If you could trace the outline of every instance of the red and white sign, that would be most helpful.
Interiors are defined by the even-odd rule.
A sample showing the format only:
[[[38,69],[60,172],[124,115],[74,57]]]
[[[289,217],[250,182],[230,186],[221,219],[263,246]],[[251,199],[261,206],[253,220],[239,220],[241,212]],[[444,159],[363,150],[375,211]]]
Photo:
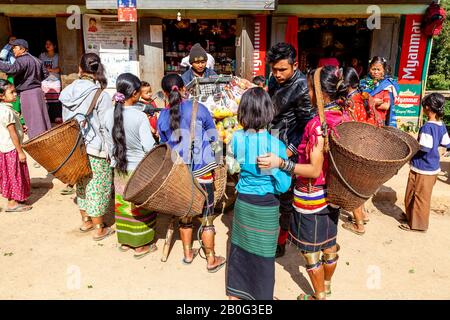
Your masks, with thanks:
[[[422,15],[407,15],[405,23],[401,57],[400,61],[398,79],[399,83],[404,82],[420,82],[422,78],[422,74],[424,66],[427,42],[427,38],[421,31]]]
[[[267,17],[263,15],[256,15],[255,18],[254,41],[254,45],[253,62],[254,60],[253,76],[257,76],[260,75],[265,76],[266,72],[266,51],[267,41],[266,37],[267,25]]]
[[[137,22],[137,9],[132,7],[119,7],[118,10],[118,21],[123,22]]]
[[[420,103],[420,98],[422,98],[418,95],[412,96],[402,96],[400,95],[395,97],[395,105],[419,105]]]

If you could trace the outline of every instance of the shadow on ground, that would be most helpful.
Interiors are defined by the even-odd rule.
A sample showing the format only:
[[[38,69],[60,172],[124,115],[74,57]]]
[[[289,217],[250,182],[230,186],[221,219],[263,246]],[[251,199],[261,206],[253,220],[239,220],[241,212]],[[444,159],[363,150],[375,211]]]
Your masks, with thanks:
[[[54,187],[54,185],[52,181],[54,177],[50,174],[46,174],[48,175],[44,178],[31,178],[31,194],[27,201],[28,204],[32,205],[39,201],[42,198]]]

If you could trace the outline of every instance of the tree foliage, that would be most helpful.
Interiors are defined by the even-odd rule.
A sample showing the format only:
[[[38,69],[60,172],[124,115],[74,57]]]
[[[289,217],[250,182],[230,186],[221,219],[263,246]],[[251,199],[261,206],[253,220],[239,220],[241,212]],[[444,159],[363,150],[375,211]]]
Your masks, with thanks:
[[[441,0],[440,4],[447,11],[447,15],[441,34],[434,38],[429,70],[428,74],[427,89],[436,90],[450,90],[450,0]]]

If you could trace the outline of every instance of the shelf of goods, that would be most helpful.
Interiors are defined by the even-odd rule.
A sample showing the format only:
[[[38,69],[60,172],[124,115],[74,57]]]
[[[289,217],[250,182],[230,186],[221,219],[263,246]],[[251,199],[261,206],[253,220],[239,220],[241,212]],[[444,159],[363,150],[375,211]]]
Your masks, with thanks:
[[[210,112],[214,120],[220,141],[219,145],[222,146],[222,150],[219,149],[215,151],[221,153],[224,158],[227,165],[227,182],[224,196],[218,202],[215,208],[215,212],[227,212],[233,208],[237,194],[235,188],[239,178],[240,166],[238,162],[231,156],[227,154],[227,146],[231,141],[234,132],[242,128],[238,121],[237,116],[238,107],[243,93],[249,88],[254,86],[250,81],[232,76],[220,75],[208,78],[197,78],[192,81],[186,87],[192,98],[197,98]]]

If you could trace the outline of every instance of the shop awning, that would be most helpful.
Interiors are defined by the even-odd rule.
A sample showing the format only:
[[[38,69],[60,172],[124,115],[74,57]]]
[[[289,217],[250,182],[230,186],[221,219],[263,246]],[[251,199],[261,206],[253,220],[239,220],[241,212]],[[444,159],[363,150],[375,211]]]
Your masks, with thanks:
[[[158,9],[162,10],[167,9],[186,10],[190,9],[205,10],[275,10],[277,0],[244,0],[246,1],[238,0],[182,0],[184,1],[176,0],[137,0],[137,9]],[[86,5],[87,9],[117,9],[117,0],[86,0]]]

